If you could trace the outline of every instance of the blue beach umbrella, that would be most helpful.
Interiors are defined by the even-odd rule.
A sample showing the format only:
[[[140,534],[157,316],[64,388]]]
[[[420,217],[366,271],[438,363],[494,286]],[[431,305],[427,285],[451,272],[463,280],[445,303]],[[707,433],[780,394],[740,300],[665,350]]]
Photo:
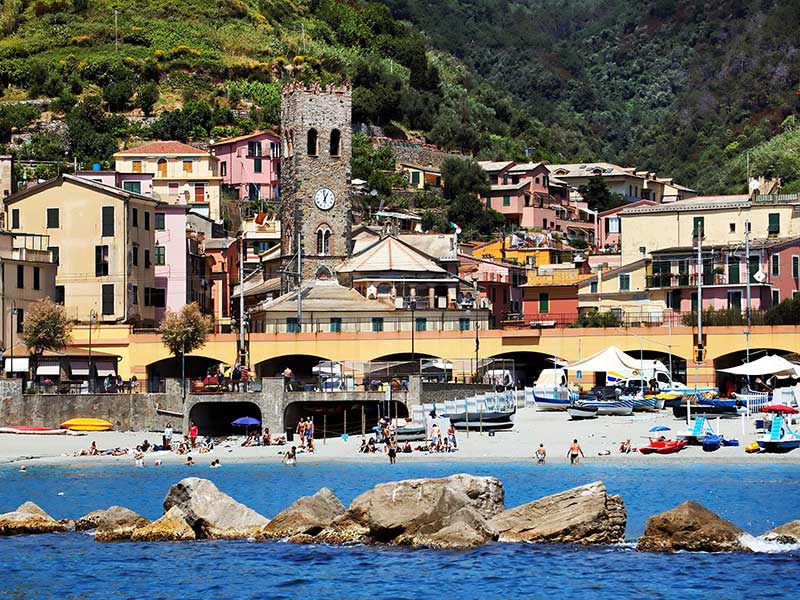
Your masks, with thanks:
[[[669,427],[663,426],[655,426],[651,428],[650,427],[649,432],[654,432],[669,431],[670,429]]]
[[[249,426],[260,425],[261,421],[257,419],[250,417],[243,417],[233,421],[231,425],[240,426]]]

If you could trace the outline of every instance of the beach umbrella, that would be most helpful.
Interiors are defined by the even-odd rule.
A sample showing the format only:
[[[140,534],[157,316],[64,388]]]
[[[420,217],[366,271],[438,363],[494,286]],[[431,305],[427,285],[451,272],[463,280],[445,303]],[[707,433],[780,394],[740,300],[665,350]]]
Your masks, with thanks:
[[[260,425],[261,421],[257,419],[250,417],[243,417],[233,421],[231,425],[238,426],[243,426]]]
[[[670,429],[669,427],[663,426],[654,426],[649,429],[649,432],[654,432],[669,431]]]
[[[763,406],[760,410],[760,412],[772,413],[787,414],[798,414],[800,411],[794,408],[787,405],[777,404],[773,404],[771,405]]]

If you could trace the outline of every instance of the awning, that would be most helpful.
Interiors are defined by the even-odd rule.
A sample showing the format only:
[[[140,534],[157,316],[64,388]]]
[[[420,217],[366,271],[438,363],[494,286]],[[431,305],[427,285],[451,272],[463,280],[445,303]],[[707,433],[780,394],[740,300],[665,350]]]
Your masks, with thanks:
[[[88,361],[70,361],[70,369],[72,377],[81,376],[89,377],[89,365]]]
[[[27,372],[29,368],[29,360],[27,357],[23,358],[18,358],[5,358],[5,370],[8,372]]]
[[[36,374],[38,376],[60,376],[60,367],[58,363],[45,363],[37,365]]]
[[[580,370],[585,371],[601,372],[616,371],[628,369],[639,369],[641,362],[620,350],[614,346],[610,346],[609,348],[584,360],[569,365],[568,369],[574,371]]]
[[[108,375],[116,375],[116,364],[109,362],[102,361],[104,362],[97,362],[96,365],[97,375],[100,377],[104,377]]]
[[[791,362],[777,355],[767,355],[756,360],[739,366],[726,369],[719,369],[719,371],[738,375],[748,375],[753,376],[762,375],[795,376],[800,376],[800,365]]]

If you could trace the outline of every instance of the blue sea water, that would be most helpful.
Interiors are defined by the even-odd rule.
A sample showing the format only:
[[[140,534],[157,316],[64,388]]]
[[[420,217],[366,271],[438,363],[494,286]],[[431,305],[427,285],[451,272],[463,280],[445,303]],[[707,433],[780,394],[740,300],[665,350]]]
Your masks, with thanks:
[[[57,518],[74,517],[117,503],[156,519],[169,485],[188,475],[207,477],[229,495],[270,517],[301,496],[313,493],[323,486],[331,487],[345,504],[378,482],[414,477],[435,477],[460,472],[496,476],[504,482],[508,507],[584,483],[603,479],[611,493],[621,493],[628,509],[627,544],[599,548],[522,544],[490,544],[472,551],[448,552],[404,548],[304,546],[280,542],[212,541],[165,544],[98,544],[86,533],[0,538],[0,598],[301,598],[435,598],[450,599],[489,598],[700,598],[796,598],[800,573],[800,551],[748,554],[690,554],[654,555],[635,552],[633,542],[642,533],[647,517],[691,498],[755,535],[800,516],[800,468],[793,465],[723,465],[695,464],[641,467],[626,465],[537,466],[529,462],[416,462],[397,465],[343,462],[305,463],[291,469],[278,464],[227,464],[217,470],[179,465],[136,469],[127,463],[113,466],[34,466],[24,476],[11,466],[0,467],[0,512],[12,510],[24,500],[32,500]]]

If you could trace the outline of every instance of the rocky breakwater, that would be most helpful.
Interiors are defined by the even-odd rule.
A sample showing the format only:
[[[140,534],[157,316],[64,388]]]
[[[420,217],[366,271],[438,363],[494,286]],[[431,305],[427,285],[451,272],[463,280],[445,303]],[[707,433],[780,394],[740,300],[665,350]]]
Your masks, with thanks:
[[[765,532],[761,537],[766,540],[786,544],[800,544],[800,520],[795,520]]]
[[[294,542],[312,541],[313,537],[332,524],[334,520],[345,513],[345,508],[330,488],[321,488],[315,495],[302,497],[274,517],[264,529],[264,536],[271,538],[288,538]]]
[[[71,520],[56,520],[33,502],[25,502],[14,511],[0,514],[0,536],[62,532],[74,530],[76,524]]]
[[[570,543],[583,545],[616,543],[624,539],[626,523],[626,509],[622,498],[617,495],[609,495],[603,482],[598,481],[539,499],[503,512],[490,519],[488,525],[498,532],[498,539],[502,542],[539,542]]]
[[[76,520],[75,530],[80,531],[95,530],[95,540],[105,542],[129,540],[134,531],[150,524],[150,520],[124,507],[118,506],[112,506],[107,509],[93,511]]]
[[[742,552],[751,551],[747,544],[750,536],[733,524],[694,501],[687,501],[672,509],[650,517],[647,521],[644,534],[639,540],[637,546],[638,550],[649,552],[700,551],[707,552]]]

